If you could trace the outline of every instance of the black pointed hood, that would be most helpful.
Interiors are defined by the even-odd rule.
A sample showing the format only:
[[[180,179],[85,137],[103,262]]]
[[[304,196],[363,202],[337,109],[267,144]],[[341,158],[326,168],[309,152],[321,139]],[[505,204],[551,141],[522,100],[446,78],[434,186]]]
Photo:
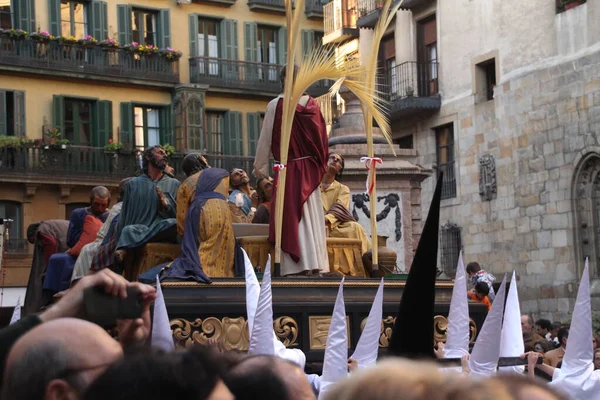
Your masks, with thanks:
[[[404,289],[388,350],[390,355],[411,358],[435,358],[433,350],[433,342],[434,332],[433,325],[435,294],[435,285],[437,274],[437,255],[438,255],[440,208],[443,174],[440,173],[427,217]]]

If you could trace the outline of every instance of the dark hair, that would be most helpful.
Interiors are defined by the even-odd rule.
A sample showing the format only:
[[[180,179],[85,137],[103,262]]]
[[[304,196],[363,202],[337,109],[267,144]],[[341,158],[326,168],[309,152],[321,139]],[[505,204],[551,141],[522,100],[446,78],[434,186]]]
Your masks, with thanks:
[[[184,157],[182,162],[181,167],[187,178],[188,177],[204,169],[209,168],[208,162],[202,154],[198,153],[190,153]]]
[[[513,399],[523,399],[523,389],[534,387],[543,391],[546,395],[544,398],[552,399],[551,395],[557,400],[566,400],[569,398],[562,393],[556,390],[545,383],[538,380],[531,379],[523,375],[513,374],[500,374],[491,378],[493,380],[501,382]]]
[[[549,340],[541,339],[543,340],[539,340],[534,343],[534,347],[539,344],[541,346],[542,346],[544,353],[549,351],[553,349],[554,348],[553,344],[548,341]]]
[[[285,81],[287,73],[287,65],[285,65],[281,68],[280,73],[280,80],[282,88],[282,90],[285,86]],[[294,74],[294,79],[296,78],[299,71],[299,66],[296,64],[294,64],[294,70],[293,68]]]
[[[552,324],[549,320],[545,319],[538,319],[534,324],[539,326],[543,329],[545,329],[549,331],[552,330]]]
[[[560,328],[557,334],[558,339],[561,346],[563,345],[563,339],[568,338],[569,334],[569,328],[565,327],[561,327],[563,328]]]
[[[125,193],[125,190],[130,181],[134,178],[133,177],[129,177],[124,179],[119,183],[118,189],[119,191],[119,196],[117,200],[120,202],[121,201],[123,201]]]
[[[487,283],[480,281],[475,284],[474,288],[477,293],[482,294],[486,296],[489,294],[489,287]]]
[[[223,375],[223,365],[215,354],[205,347],[195,346],[192,349],[180,352],[167,353],[160,351],[143,351],[130,355],[112,365],[96,380],[89,387],[84,397],[85,400],[107,399],[118,400],[142,399],[147,400],[172,398],[177,399],[189,399],[200,400],[208,398]]]
[[[476,273],[480,271],[481,270],[481,266],[476,262],[470,262],[466,267],[466,272],[469,273]]]
[[[557,330],[561,328],[562,324],[561,322],[557,321],[553,322],[552,321],[552,325],[551,330],[555,330],[555,329]]]
[[[90,205],[96,197],[102,199],[106,199],[107,197],[110,204],[111,193],[106,187],[102,186],[96,186],[91,190],[90,195]]]
[[[258,178],[256,182],[256,191],[258,195],[259,203],[260,204],[266,201],[266,194],[263,189],[260,185],[264,180],[268,180],[268,178]]]
[[[37,231],[39,228],[39,226],[44,222],[43,221],[37,222],[36,222],[29,225],[27,229],[27,233],[26,233],[28,241],[33,244],[34,244],[36,239]]]
[[[336,176],[336,180],[339,180],[342,176],[344,171],[345,165],[345,161],[343,157],[343,156],[338,153],[334,152],[330,152],[328,155],[328,158],[335,154],[339,156],[341,160],[341,168],[339,172],[338,172]]]
[[[157,149],[163,149],[163,147],[159,145],[156,145],[146,148],[142,154],[142,169],[144,173],[148,173],[148,168],[149,160],[152,159],[154,150]]]
[[[286,400],[290,398],[290,394],[280,374],[281,363],[288,363],[284,360],[273,356],[260,355],[248,357],[229,371],[225,378],[225,382],[237,400],[251,400],[255,399],[270,400]]]

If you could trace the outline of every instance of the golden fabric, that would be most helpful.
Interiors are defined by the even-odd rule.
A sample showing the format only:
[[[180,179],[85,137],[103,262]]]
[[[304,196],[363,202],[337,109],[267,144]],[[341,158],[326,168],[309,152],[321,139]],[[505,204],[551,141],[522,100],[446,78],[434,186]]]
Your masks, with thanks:
[[[232,219],[227,202],[219,199],[209,199],[202,208],[200,216],[199,243],[200,243],[199,252],[200,260],[205,273],[211,278],[230,277],[234,277],[235,239],[232,224]]]
[[[254,218],[254,211],[252,211],[247,215],[243,212],[241,208],[237,207],[234,203],[228,202],[228,206],[231,216],[233,223],[243,223],[248,224],[252,223],[252,219]]]
[[[198,180],[202,171],[200,171],[185,179],[177,191],[177,208],[176,212],[177,224],[178,235],[183,236],[184,232],[185,218],[190,205],[193,199]]]
[[[371,242],[364,229],[360,224],[354,221],[340,222],[333,214],[326,214],[325,219],[329,229],[329,237],[334,238],[359,239],[361,242],[361,256],[371,248]],[[333,249],[328,248],[329,257],[330,271],[334,271],[339,272],[345,275],[356,276],[366,276],[362,262],[357,263],[355,255],[353,250],[349,248],[336,248],[334,254]],[[348,187],[335,180],[327,189],[323,190],[323,186],[321,184],[321,195],[325,214],[336,201],[349,209],[350,203],[350,192]]]

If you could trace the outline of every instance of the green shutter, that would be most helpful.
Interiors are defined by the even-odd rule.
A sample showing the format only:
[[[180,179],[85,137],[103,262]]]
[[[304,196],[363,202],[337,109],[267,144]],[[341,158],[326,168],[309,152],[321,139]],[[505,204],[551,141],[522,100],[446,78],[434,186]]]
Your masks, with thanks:
[[[302,44],[302,56],[305,57],[310,51],[313,48],[314,44],[314,31],[312,30],[302,30],[301,42]]]
[[[132,41],[131,12],[132,12],[130,5],[117,5],[118,17],[118,40],[121,45],[130,44]]]
[[[21,91],[14,91],[14,128],[14,135],[22,137],[26,136],[26,129],[25,106],[25,92]]]
[[[28,5],[27,9],[28,13],[29,27],[27,30],[30,32],[34,32],[38,29],[37,28],[35,17],[35,0],[28,0]]]
[[[285,65],[287,61],[287,28],[283,27],[279,29],[278,36],[278,63],[281,65]]]
[[[6,97],[6,91],[2,90],[0,92],[0,135],[6,135],[8,134],[7,129],[7,118]]]
[[[48,5],[49,9],[50,25],[50,34],[56,36],[61,36],[61,27],[60,14],[61,16],[60,7],[60,0],[49,0]]]
[[[248,156],[254,156],[256,153],[257,144],[260,133],[260,113],[247,113],[248,141]]]
[[[254,22],[244,22],[244,34],[245,56],[245,61],[252,62],[257,62],[257,24]]]
[[[159,13],[159,17],[158,32],[159,36],[158,40],[158,44],[160,48],[166,48],[171,46],[170,33],[171,33],[170,24],[170,9],[161,9]]]
[[[54,127],[59,129],[59,130],[64,136],[64,116],[65,112],[64,107],[64,97],[59,95],[53,95],[53,121]]]
[[[134,141],[133,110],[133,103],[120,103],[120,118],[121,122],[120,127],[120,141],[126,149],[132,149],[135,145]]]
[[[227,155],[243,156],[242,122],[242,117],[241,112],[233,111],[228,111],[224,117],[224,132],[223,139],[226,156]]]
[[[107,3],[104,1],[97,1],[95,0],[91,2],[91,10],[92,8],[91,17],[91,33],[93,37],[99,41],[104,40],[108,38],[107,19]]]
[[[224,59],[231,60],[238,60],[238,49],[237,26],[237,21],[233,20],[225,19],[220,22],[220,28],[221,38],[220,36],[221,52],[220,57]]]
[[[199,31],[198,20],[198,14],[191,14],[188,16],[189,20],[189,35],[190,49],[189,51],[190,57],[198,57],[198,35]]]
[[[98,147],[104,147],[109,143],[109,139],[113,139],[112,134],[112,101],[96,101],[96,108],[97,112],[95,116],[96,125],[96,129],[92,137],[93,146]]]
[[[36,29],[35,16],[35,4],[34,0],[14,0],[13,6],[15,6],[13,19],[14,23],[14,27],[18,29],[22,29],[28,32],[35,32],[37,28]]]
[[[174,145],[171,123],[171,106],[165,106],[160,109],[159,114],[159,124],[160,128],[159,139],[161,145],[169,144]]]

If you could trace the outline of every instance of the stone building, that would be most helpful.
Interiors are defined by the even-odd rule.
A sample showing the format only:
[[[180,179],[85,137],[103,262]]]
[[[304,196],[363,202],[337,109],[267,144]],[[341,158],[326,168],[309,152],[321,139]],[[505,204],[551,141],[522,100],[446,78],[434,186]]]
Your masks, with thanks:
[[[406,159],[417,165],[444,172],[440,264],[448,275],[453,275],[459,249],[463,249],[465,262],[477,261],[501,280],[504,273],[517,272],[522,311],[556,320],[567,319],[572,308],[585,257],[589,257],[592,279],[600,280],[600,141],[600,24],[600,2],[583,0],[561,1],[405,0],[380,47],[379,57],[390,102],[390,114],[395,142],[402,148],[415,149],[415,156]],[[372,0],[333,0],[342,3],[342,16],[325,12],[325,39],[337,44],[340,51],[361,56],[371,52],[372,28],[379,15],[380,3]],[[435,182],[434,178],[423,181],[421,204],[425,210],[430,201]],[[328,18],[342,21],[337,24],[328,24]]]

